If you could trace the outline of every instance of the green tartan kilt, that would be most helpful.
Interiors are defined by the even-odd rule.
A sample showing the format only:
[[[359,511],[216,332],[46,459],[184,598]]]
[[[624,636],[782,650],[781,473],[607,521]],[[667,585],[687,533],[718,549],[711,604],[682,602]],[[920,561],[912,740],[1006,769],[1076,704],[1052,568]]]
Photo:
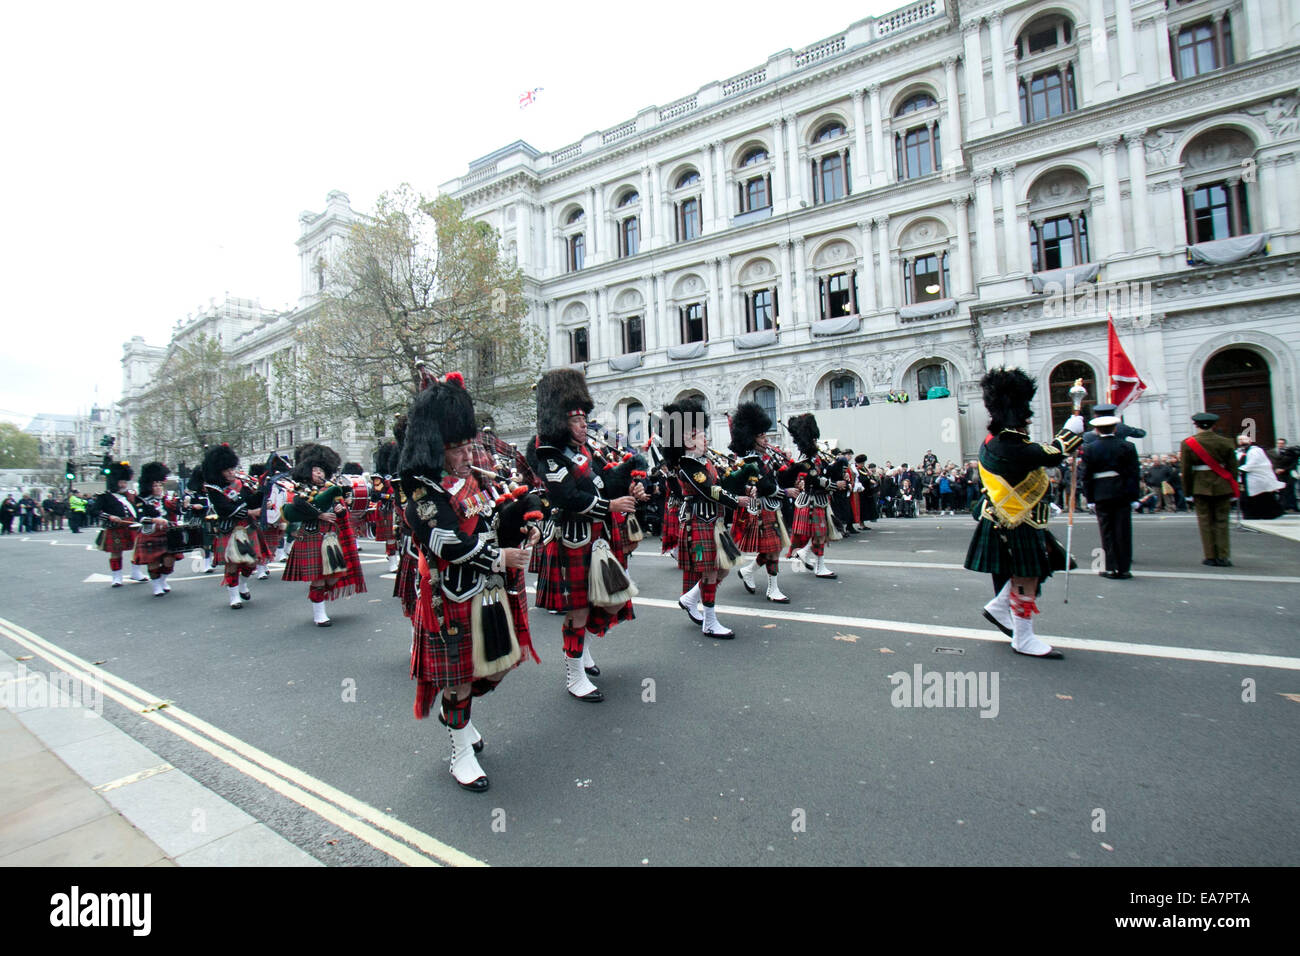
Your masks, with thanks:
[[[989,519],[980,519],[971,540],[964,565],[969,570],[1001,576],[1047,579],[1053,573],[1051,550],[1064,551],[1049,531],[1022,524],[1012,528],[1004,528]]]

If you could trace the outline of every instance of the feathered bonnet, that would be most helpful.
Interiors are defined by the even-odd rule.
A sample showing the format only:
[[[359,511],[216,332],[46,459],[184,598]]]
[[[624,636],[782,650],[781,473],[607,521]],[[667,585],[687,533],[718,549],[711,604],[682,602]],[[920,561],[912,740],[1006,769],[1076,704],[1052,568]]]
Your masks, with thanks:
[[[292,474],[295,481],[306,483],[311,481],[313,467],[317,466],[321,467],[327,480],[338,473],[342,462],[340,455],[329,446],[313,442],[308,442],[296,447],[294,454],[295,463]]]
[[[790,417],[787,423],[787,427],[801,455],[808,459],[815,457],[818,451],[817,441],[820,437],[820,430],[815,417],[812,412]]]
[[[1020,368],[997,368],[986,373],[981,380],[983,400],[991,418],[988,427],[989,432],[995,435],[1006,429],[1023,429],[1032,417],[1030,404],[1037,391],[1037,384]]]
[[[445,450],[447,446],[461,444],[474,438],[477,432],[473,402],[459,373],[453,372],[441,379],[432,379],[416,398],[409,410],[397,468],[404,488],[409,493],[427,483],[437,484],[442,479]]]
[[[106,487],[109,492],[114,493],[118,491],[118,481],[130,481],[134,476],[134,471],[129,462],[125,461],[111,461],[109,465],[109,471],[106,476]]]
[[[536,387],[537,433],[541,444],[559,448],[566,448],[570,441],[569,421],[570,413],[580,411],[588,416],[594,407],[583,372],[569,368],[560,368],[545,373],[538,382]]]
[[[730,450],[738,456],[743,456],[754,451],[758,435],[768,432],[772,426],[772,420],[757,402],[742,402],[730,420],[731,435]]]
[[[152,487],[155,482],[164,481],[170,474],[170,470],[162,462],[154,461],[142,466],[138,482],[138,490],[141,497],[148,497],[152,495]]]
[[[707,431],[709,424],[709,416],[699,398],[689,397],[664,406],[663,413],[659,423],[659,429],[664,457],[669,464],[675,466],[685,452],[686,439],[692,431]]]
[[[201,466],[204,481],[214,485],[221,484],[223,480],[223,473],[226,469],[237,468],[239,464],[239,457],[228,445],[222,444],[211,447],[205,452]]]

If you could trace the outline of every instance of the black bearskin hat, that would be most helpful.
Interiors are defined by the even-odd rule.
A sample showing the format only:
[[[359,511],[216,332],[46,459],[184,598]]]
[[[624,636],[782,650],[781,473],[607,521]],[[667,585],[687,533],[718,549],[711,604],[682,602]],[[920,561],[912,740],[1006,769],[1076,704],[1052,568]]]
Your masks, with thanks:
[[[393,435],[399,447],[403,445],[408,425],[408,416],[404,413],[396,414],[393,429]]]
[[[127,461],[111,461],[109,465],[109,473],[105,476],[107,490],[111,493],[116,493],[118,490],[117,483],[123,480],[130,481],[134,476],[134,470]]]
[[[360,463],[349,461],[342,467],[342,473],[348,475],[361,475],[364,473],[364,469]]]
[[[478,432],[472,398],[463,386],[463,380],[459,374],[451,372],[446,381],[435,380],[416,397],[407,416],[407,429],[401,449],[398,467],[403,486],[409,494],[422,485],[421,478],[437,482],[441,479],[446,445],[472,440]]]
[[[257,463],[250,466],[248,472],[249,476],[256,479],[261,477],[267,473],[267,465],[263,463]]]
[[[374,468],[373,473],[382,475],[386,477],[390,477],[396,474],[400,458],[400,445],[395,441],[390,441],[379,446],[376,450],[374,456]]]
[[[820,430],[814,414],[806,413],[801,415],[793,416],[787,421],[787,427],[801,455],[808,459],[815,457],[818,451],[817,441],[820,437]]]
[[[162,462],[155,461],[143,464],[138,480],[138,490],[141,497],[149,497],[152,493],[152,486],[155,482],[164,481],[170,474],[170,470]]]
[[[560,368],[545,373],[538,382],[536,389],[537,433],[540,441],[544,444],[559,448],[565,448],[570,442],[569,413],[578,409],[589,415],[594,407],[583,372],[569,368]]]
[[[227,444],[221,444],[208,449],[202,461],[201,469],[206,482],[214,485],[223,484],[223,473],[226,469],[239,467],[239,459],[236,453]]]
[[[669,464],[675,466],[685,452],[686,438],[691,431],[707,430],[709,423],[709,416],[699,398],[689,397],[664,406],[663,414],[659,423],[659,433],[662,440],[664,457]]]
[[[730,450],[737,455],[743,456],[755,450],[757,436],[771,430],[772,420],[757,402],[742,402],[730,421],[731,435]]]
[[[1033,415],[1030,405],[1038,386],[1024,371],[1018,368],[997,368],[986,373],[980,381],[984,403],[990,415],[988,430],[995,435],[1006,429],[1023,429]]]
[[[295,463],[292,474],[295,481],[306,483],[310,483],[313,466],[320,466],[328,479],[338,473],[341,465],[341,458],[338,453],[328,446],[313,442],[308,442],[296,447],[294,454]]]

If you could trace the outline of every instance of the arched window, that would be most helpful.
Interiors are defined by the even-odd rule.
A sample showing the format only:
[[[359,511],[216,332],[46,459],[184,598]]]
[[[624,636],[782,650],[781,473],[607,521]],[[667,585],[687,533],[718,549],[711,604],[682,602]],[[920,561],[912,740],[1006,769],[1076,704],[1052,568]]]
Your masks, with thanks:
[[[773,423],[769,433],[776,431],[778,427],[777,400],[776,389],[769,385],[761,385],[754,389],[753,401],[761,407]]]
[[[856,404],[860,382],[856,375],[843,373],[832,378],[829,384],[830,398],[830,408],[848,407]]]
[[[844,135],[846,131],[845,126],[837,121],[832,121],[822,125],[813,138],[814,143],[824,142]]]
[[[635,190],[627,190],[620,198],[617,204],[620,208],[635,204],[639,202],[639,193]]]
[[[566,224],[573,224],[585,219],[585,212],[580,208],[571,211],[566,221]]]
[[[740,163],[741,168],[764,162],[768,159],[768,152],[760,146],[750,150],[745,154]]]
[[[700,183],[700,176],[698,172],[694,170],[686,170],[678,178],[674,188],[682,188]]]
[[[1089,409],[1097,400],[1097,389],[1092,368],[1086,363],[1079,361],[1067,361],[1057,366],[1052,372],[1049,379],[1049,396],[1051,412],[1051,428],[1053,435],[1062,428],[1066,420],[1073,415],[1073,402],[1068,392],[1078,378],[1087,392],[1082,406]]]
[[[947,368],[942,364],[937,364],[924,365],[917,370],[917,387],[916,392],[919,400],[924,400],[929,397],[928,393],[931,388],[949,389]]]
[[[899,116],[937,106],[936,100],[927,92],[920,92],[908,98],[895,112],[895,116]]]

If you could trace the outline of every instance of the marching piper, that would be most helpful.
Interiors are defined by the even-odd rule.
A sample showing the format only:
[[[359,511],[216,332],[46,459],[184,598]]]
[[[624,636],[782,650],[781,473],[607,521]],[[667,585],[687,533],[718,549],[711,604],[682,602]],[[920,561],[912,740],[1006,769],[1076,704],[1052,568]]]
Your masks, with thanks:
[[[183,557],[179,525],[180,511],[178,499],[165,496],[165,481],[171,471],[161,462],[153,461],[142,466],[138,484],[137,511],[141,524],[132,560],[133,566],[145,567],[152,582],[153,597],[163,596],[171,590],[166,579],[173,571],[175,563]]]
[[[287,521],[300,523],[282,577],[283,581],[303,581],[309,584],[308,596],[315,626],[328,627],[332,624],[325,607],[325,601],[367,591],[349,512],[350,483],[333,483],[330,479],[338,472],[341,460],[337,452],[325,445],[309,442],[295,448],[293,477],[298,484],[292,499],[285,504],[283,512]]]
[[[205,454],[201,467],[206,490],[216,516],[216,535],[212,547],[214,562],[224,562],[223,584],[227,589],[231,609],[239,609],[251,599],[250,579],[255,567],[265,561],[260,537],[257,532],[257,509],[262,503],[263,491],[249,475],[238,473],[239,457],[228,444],[211,447]]]
[[[595,667],[588,653],[584,658],[587,634],[602,636],[616,623],[634,618],[631,598],[636,591],[612,550],[611,513],[633,513],[636,500],[629,494],[611,500],[604,495],[604,479],[592,462],[592,451],[588,445],[587,416],[594,407],[583,373],[565,368],[544,373],[537,386],[538,433],[528,448],[527,465],[545,482],[551,511],[542,542],[537,583],[537,606],[566,613],[562,629],[567,691],[574,697],[587,702],[602,702],[603,694],[591,683],[586,667]]]
[[[1041,583],[1056,570],[1065,570],[1066,553],[1047,528],[1050,515],[1050,484],[1045,467],[1059,464],[1080,444],[1085,425],[1080,414],[1072,415],[1050,443],[1034,443],[1026,432],[1032,416],[1031,403],[1038,385],[1020,368],[990,370],[981,381],[984,403],[990,415],[988,434],[977,457],[984,491],[979,502],[977,524],[965,561],[965,568],[993,575],[994,599],[984,606],[984,616],[1012,639],[1012,649],[1021,655],[1058,659],[1064,656],[1034,634],[1033,615],[1040,613],[1035,600],[1041,592]]]
[[[388,572],[397,572],[399,559],[399,543],[395,525],[395,511],[396,497],[391,478],[396,473],[400,452],[395,442],[389,442],[379,447],[375,454],[375,470],[370,476],[370,497],[374,526],[374,540],[385,544]]]
[[[97,540],[99,549],[109,554],[112,587],[122,587],[123,553],[134,549],[138,516],[134,491],[129,488],[135,472],[128,461],[110,462],[106,483],[106,491],[98,496],[100,517],[103,527]],[[146,581],[143,567],[132,564],[132,581]]]
[[[799,562],[821,579],[835,579],[838,575],[825,565],[825,550],[828,542],[838,538],[830,512],[830,492],[838,480],[817,446],[820,431],[814,415],[807,413],[789,418],[787,428],[804,458],[799,468],[793,526],[790,532],[790,543],[787,554],[793,555],[797,569]],[[815,565],[808,561],[809,549],[815,557]]]
[[[459,785],[470,792],[485,792],[490,784],[475,755],[485,747],[471,720],[472,699],[494,691],[507,673],[533,651],[529,634],[524,574],[542,515],[536,496],[502,495],[492,482],[482,485],[474,470],[471,444],[477,432],[473,404],[458,372],[430,382],[415,400],[408,417],[409,433],[399,460],[401,483],[408,497],[407,522],[420,553],[413,626],[412,678],[417,680],[415,718],[426,718],[441,690],[440,720],[448,729],[452,746],[450,772]]]
[[[698,399],[688,398],[664,408],[664,421],[671,436],[665,439],[665,451],[680,449],[681,453],[677,461],[677,476],[684,495],[678,551],[678,567],[683,571],[683,583],[692,582],[691,587],[679,599],[679,603],[705,635],[720,639],[733,639],[735,632],[718,622],[715,608],[716,592],[720,577],[734,565],[741,552],[728,530],[723,508],[739,509],[749,507],[750,498],[734,496],[721,485],[717,469],[707,455],[708,416]]]
[[[752,481],[753,494],[747,507],[737,510],[732,534],[742,552],[756,554],[754,561],[737,569],[737,573],[749,594],[756,594],[755,571],[760,563],[765,568],[768,576],[766,599],[778,603],[789,603],[790,599],[781,592],[778,583],[780,553],[790,542],[781,514],[783,492],[777,482],[776,471],[785,464],[769,445],[768,432],[774,423],[756,402],[743,402],[731,419],[731,451],[741,458],[756,474]]]

